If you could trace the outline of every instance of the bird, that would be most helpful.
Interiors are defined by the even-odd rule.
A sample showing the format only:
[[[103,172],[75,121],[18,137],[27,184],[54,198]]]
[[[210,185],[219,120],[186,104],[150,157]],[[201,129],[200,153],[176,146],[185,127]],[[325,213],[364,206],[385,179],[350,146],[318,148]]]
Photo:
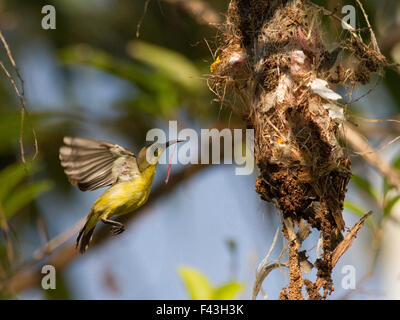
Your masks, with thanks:
[[[136,210],[147,202],[153,182],[155,171],[162,154],[169,146],[184,140],[171,140],[165,143],[155,142],[142,148],[136,158],[134,153],[118,145],[106,141],[64,136],[62,145],[59,150],[59,158],[64,171],[72,185],[77,187],[82,191],[90,191],[109,186],[93,204],[84,224],[79,233],[76,242],[76,246],[81,254],[87,250],[97,223],[100,221],[111,226],[111,231],[113,235],[121,234],[125,229],[124,225],[120,222],[109,219],[118,215],[122,215]]]

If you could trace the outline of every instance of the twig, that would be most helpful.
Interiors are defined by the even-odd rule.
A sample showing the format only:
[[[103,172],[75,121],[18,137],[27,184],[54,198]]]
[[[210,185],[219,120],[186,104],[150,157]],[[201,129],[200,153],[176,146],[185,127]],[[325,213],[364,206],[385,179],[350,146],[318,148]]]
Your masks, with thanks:
[[[77,233],[83,225],[86,219],[87,218],[82,218],[72,226],[46,243],[42,248],[38,249],[33,253],[32,260],[37,261],[38,261],[44,258],[45,256],[50,254],[77,234]]]
[[[259,270],[267,264],[268,260],[269,257],[276,244],[279,233],[279,228],[280,230],[279,226],[276,231],[274,236],[273,241],[265,257],[259,266],[258,269]]]
[[[22,163],[26,164],[25,155],[23,140],[24,130],[25,114],[27,114],[25,92],[24,81],[15,62],[8,44],[1,31],[0,32],[0,39],[7,53],[10,62],[13,67],[20,82],[21,86],[21,90],[18,89],[16,82],[12,75],[10,74],[2,61],[0,61],[0,65],[6,75],[9,79],[16,93],[19,98],[21,105],[21,115],[20,130],[19,143]],[[34,160],[38,154],[38,145],[36,133],[35,129],[32,126],[32,134],[34,138],[35,153],[34,154],[32,160]]]
[[[145,16],[147,12],[148,8],[149,5],[151,0],[146,0],[145,4],[144,5],[144,9],[141,17],[137,25],[136,36],[138,39],[140,35],[140,29],[143,22]]]
[[[367,219],[372,213],[372,211],[370,211],[361,218],[353,227],[350,231],[334,250],[332,256],[332,267],[333,269],[340,258],[348,249],[352,244],[357,235],[357,234],[359,230],[364,224]],[[325,280],[322,278],[318,278],[316,282],[317,291],[318,290],[323,286]]]
[[[262,283],[264,280],[269,274],[269,273],[275,269],[283,267],[288,267],[289,263],[288,262],[280,263],[282,262],[278,262],[263,266],[263,267],[257,275],[258,279],[254,282],[252,296],[252,300],[255,300],[259,292],[260,292]]]
[[[363,7],[361,2],[358,0],[356,0],[357,3],[361,10],[363,14],[369,30],[370,31],[372,46],[373,44],[373,49],[379,53],[381,53],[381,52],[378,45],[375,34],[371,26],[367,15]]]
[[[382,79],[381,77],[378,77],[373,86],[372,87],[368,89],[369,90],[360,96],[360,97],[353,99],[346,103],[346,105],[350,105],[354,103],[359,101],[370,94],[370,93],[374,91],[380,83]]]
[[[265,257],[260,264],[257,269],[256,274],[256,278],[254,282],[253,287],[252,299],[255,300],[261,288],[262,283],[267,276],[275,267],[270,267],[273,265],[268,265],[268,260],[270,255],[276,244],[277,239],[279,234],[279,226],[276,231],[274,236],[273,241]],[[277,268],[278,267],[284,264],[278,263],[278,264]]]
[[[40,269],[39,269],[28,264],[26,267],[24,266],[20,268],[5,283],[0,284],[0,289],[1,289],[12,294],[16,294],[26,289],[39,284],[42,276]],[[151,192],[151,202],[155,203],[158,199],[167,195],[171,192],[184,181],[193,177],[202,170],[211,166],[203,165],[193,165],[184,169],[173,175],[167,188],[162,182]],[[45,263],[54,266],[58,272],[60,271],[80,255],[79,254],[75,247],[75,243],[68,245],[58,251],[52,252],[47,251],[47,254],[53,253],[46,261]],[[93,249],[111,238],[109,228],[105,227],[101,227],[96,233],[90,248],[89,250]],[[119,220],[120,221],[126,224],[140,217],[149,207],[145,207],[139,208],[135,213],[122,216]],[[39,254],[43,249],[43,248],[38,251]]]
[[[389,165],[388,163],[384,161],[376,151],[369,143],[366,138],[359,133],[354,127],[347,122],[343,122],[343,137],[354,150],[358,151],[365,161],[378,170],[381,174],[387,178],[388,182],[394,186],[400,191],[400,173]]]

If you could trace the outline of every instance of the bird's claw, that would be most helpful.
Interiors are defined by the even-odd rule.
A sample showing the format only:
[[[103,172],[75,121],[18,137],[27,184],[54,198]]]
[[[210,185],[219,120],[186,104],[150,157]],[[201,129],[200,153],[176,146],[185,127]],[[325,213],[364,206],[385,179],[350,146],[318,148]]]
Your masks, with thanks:
[[[111,229],[111,231],[112,235],[116,235],[121,234],[125,230],[124,226],[113,226]]]

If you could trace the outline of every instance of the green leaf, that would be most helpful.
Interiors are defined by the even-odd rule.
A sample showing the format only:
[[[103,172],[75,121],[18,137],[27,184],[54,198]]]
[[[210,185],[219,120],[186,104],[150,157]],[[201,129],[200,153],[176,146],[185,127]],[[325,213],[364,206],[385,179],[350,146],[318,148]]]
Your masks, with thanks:
[[[388,201],[384,208],[384,216],[390,215],[391,211],[396,203],[400,200],[400,195],[395,196],[395,197]]]
[[[27,185],[24,185],[20,187],[11,194],[4,202],[3,207],[5,215],[7,219],[13,216],[17,211],[21,209],[40,195],[45,192],[49,190],[52,186],[51,182],[47,180],[38,182]]]
[[[393,160],[391,163],[392,167],[395,169],[400,171],[400,155],[397,155]],[[384,182],[383,188],[384,196],[386,196],[387,192],[393,188],[393,186],[389,184],[386,178],[384,178]]]
[[[180,106],[180,101],[184,95],[179,92],[179,87],[164,73],[159,70],[152,70],[147,66],[134,61],[126,61],[114,58],[101,50],[93,48],[87,45],[75,45],[64,49],[60,52],[60,56],[66,63],[82,63],[112,74],[118,77],[133,83],[139,90],[135,95],[134,107],[136,112],[141,112],[155,116],[166,115],[170,115],[172,110]]]
[[[214,290],[213,299],[216,300],[232,300],[238,296],[238,294],[244,290],[244,285],[240,283],[236,282],[230,282],[228,283],[223,285]]]
[[[392,161],[392,165],[395,169],[400,170],[400,155],[399,155]]]
[[[191,300],[208,300],[212,299],[214,294],[214,290],[204,275],[200,272],[193,268],[189,267],[182,267],[178,269],[179,274],[183,281],[189,294]]]
[[[344,204],[344,208],[349,210],[353,212],[362,217],[368,212],[368,210],[353,203],[345,201]],[[376,224],[374,219],[372,215],[371,216],[367,218],[367,224],[372,230],[374,229]]]
[[[142,89],[147,87],[152,84],[149,81],[149,73],[141,66],[137,64],[114,58],[102,50],[96,49],[86,44],[77,44],[79,45],[70,46],[60,50],[59,55],[62,60],[67,63],[75,63],[88,65],[115,75],[121,78],[134,83]]]
[[[35,167],[29,167],[30,163],[27,163],[27,170],[25,170],[23,163],[15,163],[10,165],[4,169],[0,171],[0,202],[3,202],[6,197],[10,194],[13,188],[21,182],[23,178],[27,177],[27,171],[31,172]]]
[[[22,116],[18,113],[11,113],[2,111],[0,115],[0,140],[1,142],[0,147],[0,151],[3,152],[9,150],[12,146],[15,141],[15,137],[17,137],[19,133],[20,127],[20,118]]]
[[[384,177],[383,182],[383,193],[384,197],[386,196],[388,192],[392,189],[392,187],[388,182],[386,177]]]
[[[180,275],[183,280],[191,299],[194,300],[231,300],[235,298],[244,289],[244,285],[240,283],[233,281],[227,283],[219,287],[215,288],[211,285],[207,279],[202,273],[195,269],[190,267],[181,267],[178,271]]]
[[[191,61],[181,54],[172,50],[141,41],[133,41],[128,44],[127,49],[128,53],[131,57],[149,65],[167,75],[170,79],[179,84],[183,87],[191,91],[195,91],[201,88],[202,84],[200,80],[200,72]]]
[[[344,208],[345,208],[352,211],[358,215],[360,216],[364,216],[366,214],[367,210],[353,203],[345,201],[344,204]]]
[[[369,181],[359,176],[355,175],[353,175],[351,179],[352,184],[353,183],[359,188],[368,194],[372,197],[379,203],[379,198],[378,194],[379,194],[372,186]]]

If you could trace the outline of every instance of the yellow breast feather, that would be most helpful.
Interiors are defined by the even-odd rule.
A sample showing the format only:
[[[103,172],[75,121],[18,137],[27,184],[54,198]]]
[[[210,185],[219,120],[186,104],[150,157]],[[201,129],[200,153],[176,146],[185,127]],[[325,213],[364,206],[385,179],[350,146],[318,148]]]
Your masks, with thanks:
[[[92,209],[95,216],[99,216],[107,218],[114,216],[128,213],[135,210],[141,206],[147,201],[153,181],[155,170],[155,166],[151,166],[144,171],[140,176],[131,181],[118,183],[105,191],[95,202]]]

